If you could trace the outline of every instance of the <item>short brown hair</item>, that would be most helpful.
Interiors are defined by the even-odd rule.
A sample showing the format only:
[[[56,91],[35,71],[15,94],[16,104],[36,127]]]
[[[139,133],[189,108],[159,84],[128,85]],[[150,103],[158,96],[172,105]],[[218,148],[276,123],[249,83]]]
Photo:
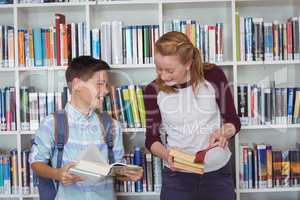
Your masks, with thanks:
[[[75,58],[70,62],[68,67],[65,73],[65,77],[67,82],[67,84],[71,92],[71,84],[70,84],[74,78],[78,78],[85,81],[92,77],[94,73],[101,70],[106,70],[107,72],[110,68],[108,64],[104,61],[97,59],[94,58],[90,56],[80,56]]]

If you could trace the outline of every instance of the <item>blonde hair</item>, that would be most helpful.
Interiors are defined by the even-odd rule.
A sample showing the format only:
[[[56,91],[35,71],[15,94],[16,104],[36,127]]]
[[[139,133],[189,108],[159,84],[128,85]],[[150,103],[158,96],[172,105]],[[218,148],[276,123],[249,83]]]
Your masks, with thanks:
[[[210,64],[204,64],[202,61],[200,51],[196,48],[185,34],[180,32],[168,32],[159,38],[155,44],[155,52],[163,56],[178,56],[180,61],[183,65],[192,60],[191,69],[190,74],[191,72],[191,81],[194,92],[198,85],[198,84],[204,80],[204,69],[208,69],[212,67]],[[176,88],[165,85],[163,81],[158,77],[155,82],[158,89],[167,93],[172,93],[176,92]]]

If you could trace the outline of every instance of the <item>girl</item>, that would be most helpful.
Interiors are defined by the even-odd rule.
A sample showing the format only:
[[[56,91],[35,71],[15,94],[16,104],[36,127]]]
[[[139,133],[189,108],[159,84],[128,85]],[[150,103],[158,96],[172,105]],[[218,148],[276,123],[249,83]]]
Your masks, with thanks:
[[[155,59],[157,78],[148,85],[145,90],[146,119],[147,123],[146,134],[146,146],[151,152],[164,160],[164,166],[162,174],[162,188],[160,196],[161,200],[197,200],[201,199],[206,200],[234,200],[234,186],[229,163],[231,153],[228,147],[228,140],[236,134],[240,129],[240,122],[235,109],[232,94],[226,78],[222,70],[217,66],[203,63],[199,51],[191,42],[185,34],[178,32],[168,32],[161,37],[155,44]],[[206,153],[205,160],[205,173],[201,175],[185,172],[174,168],[172,157],[169,154],[169,148],[175,147],[194,155],[197,151],[216,146]],[[163,146],[160,134],[165,132],[165,144]]]

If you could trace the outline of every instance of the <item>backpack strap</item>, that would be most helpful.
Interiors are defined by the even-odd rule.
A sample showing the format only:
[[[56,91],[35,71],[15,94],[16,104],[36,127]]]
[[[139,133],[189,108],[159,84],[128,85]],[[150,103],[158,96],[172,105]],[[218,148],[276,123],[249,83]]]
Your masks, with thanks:
[[[56,111],[54,114],[54,124],[55,130],[54,134],[55,150],[56,148],[58,153],[57,156],[57,165],[54,167],[59,168],[62,166],[63,155],[64,147],[68,140],[68,134],[69,130],[68,129],[68,122],[67,115],[64,109],[59,111]],[[59,186],[59,182],[57,181],[56,181],[57,188],[57,190]]]
[[[108,149],[108,156],[109,164],[111,164],[115,162],[113,150],[113,136],[114,138],[113,131],[113,121],[112,119],[107,112],[102,112],[102,113],[98,110],[95,111],[100,121],[100,127],[103,125],[105,136],[105,141],[107,145]]]

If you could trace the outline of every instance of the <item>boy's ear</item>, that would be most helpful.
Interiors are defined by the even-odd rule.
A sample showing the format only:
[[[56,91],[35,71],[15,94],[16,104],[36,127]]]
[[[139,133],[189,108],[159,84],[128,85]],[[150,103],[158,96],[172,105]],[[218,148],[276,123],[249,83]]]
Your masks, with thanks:
[[[80,86],[81,80],[78,78],[74,78],[71,83],[72,87],[72,91],[76,91]]]

